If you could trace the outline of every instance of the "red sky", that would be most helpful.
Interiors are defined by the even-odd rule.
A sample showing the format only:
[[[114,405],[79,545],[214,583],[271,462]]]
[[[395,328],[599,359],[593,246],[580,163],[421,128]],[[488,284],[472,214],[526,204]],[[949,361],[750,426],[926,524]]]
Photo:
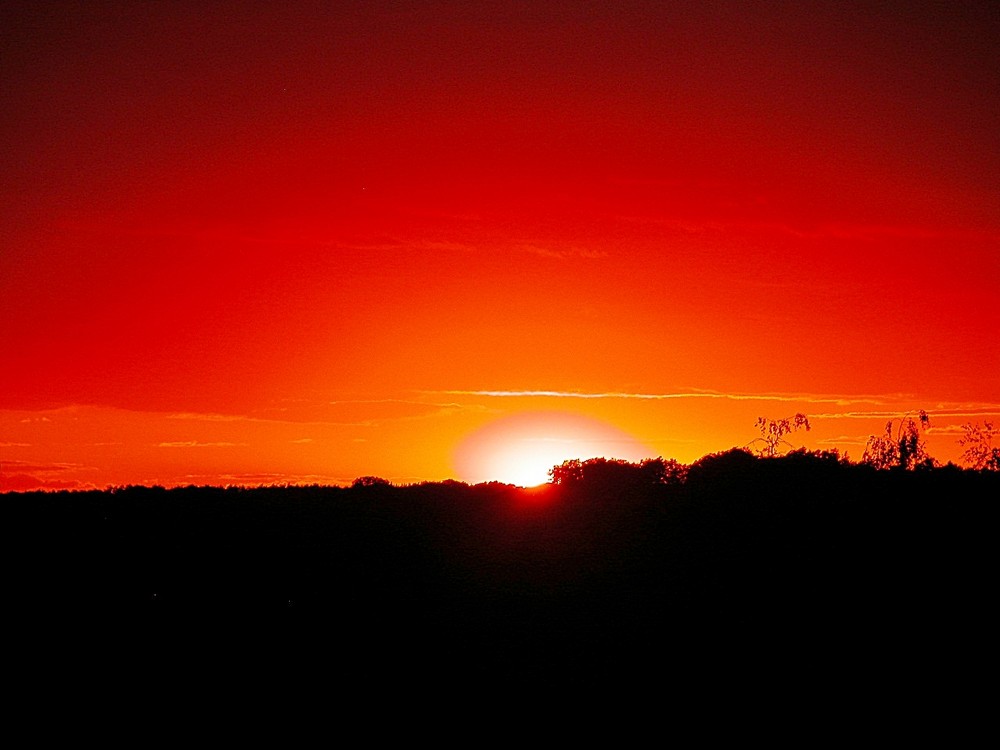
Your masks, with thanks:
[[[470,468],[468,453],[564,440],[570,457],[606,438],[607,452],[691,459],[752,440],[756,417],[807,413],[814,429],[795,443],[862,454],[865,438],[910,409],[930,411],[932,454],[957,460],[960,424],[1000,418],[1000,10],[995,3],[560,3],[337,3],[258,4],[6,3],[0,13],[0,199],[0,490],[147,483],[349,482],[355,475],[376,474],[398,481],[489,478],[485,459]]]

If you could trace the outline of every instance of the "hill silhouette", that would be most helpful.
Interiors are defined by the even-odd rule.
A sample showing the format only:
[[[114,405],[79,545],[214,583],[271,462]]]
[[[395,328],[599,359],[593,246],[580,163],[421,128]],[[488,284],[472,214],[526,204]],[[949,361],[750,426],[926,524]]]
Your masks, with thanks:
[[[258,634],[252,659],[286,649],[303,660],[332,660],[354,677],[461,674],[465,680],[600,681],[614,675],[669,669],[696,653],[746,654],[764,648],[773,653],[863,653],[868,658],[918,649],[922,663],[950,649],[976,649],[993,638],[992,596],[998,554],[995,539],[1000,473],[944,467],[912,471],[880,471],[840,460],[836,455],[799,452],[766,459],[735,450],[703,458],[681,472],[603,460],[582,462],[583,470],[542,488],[524,489],[497,483],[471,486],[453,481],[397,487],[372,478],[344,487],[181,488],[129,487],[94,492],[12,493],[3,496],[7,547],[17,568],[8,594],[15,622],[70,630],[102,622],[102,646],[113,651],[138,633],[187,633],[186,647],[208,651],[227,641],[194,634],[223,624]],[[277,642],[254,629],[277,622]]]

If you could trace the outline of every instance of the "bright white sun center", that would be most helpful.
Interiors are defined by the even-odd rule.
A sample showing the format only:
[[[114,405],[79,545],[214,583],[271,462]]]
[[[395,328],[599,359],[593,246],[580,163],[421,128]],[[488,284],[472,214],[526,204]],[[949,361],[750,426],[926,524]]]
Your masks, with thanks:
[[[497,481],[528,487],[546,483],[551,469],[567,460],[601,457],[637,461],[650,456],[650,452],[631,436],[604,422],[579,415],[556,412],[527,412],[504,417],[482,427],[467,437],[456,450],[455,466],[462,480],[472,482]]]
[[[544,437],[516,439],[497,449],[488,462],[489,473],[508,483],[528,487],[546,483],[549,479],[549,471],[555,466],[570,458],[575,457],[573,443],[566,439]]]

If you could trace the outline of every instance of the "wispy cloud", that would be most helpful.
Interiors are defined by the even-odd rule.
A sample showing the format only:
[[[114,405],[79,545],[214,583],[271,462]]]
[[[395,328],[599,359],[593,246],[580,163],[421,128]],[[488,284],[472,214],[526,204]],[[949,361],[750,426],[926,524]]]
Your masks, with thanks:
[[[943,406],[924,410],[931,419],[938,418],[967,418],[971,419],[1000,416],[1000,404],[985,404],[967,408]],[[810,418],[821,419],[879,419],[896,420],[909,416],[915,418],[918,412],[912,409],[907,411],[897,410],[858,410],[810,414]]]
[[[529,443],[558,444],[564,444],[571,445],[580,443],[589,444],[593,443],[595,439],[588,437],[529,437],[520,438],[521,442]],[[619,444],[631,447],[635,446],[635,440],[630,438],[600,438],[599,443],[610,445]]]
[[[876,405],[886,403],[880,397],[868,396],[846,397],[809,394],[763,393],[735,393],[693,389],[686,391],[660,393],[611,391],[599,392],[565,391],[555,390],[453,390],[429,392],[450,395],[497,398],[549,398],[611,400],[647,400],[716,399],[738,401],[755,401],[805,403],[820,403],[840,405],[860,404],[864,403]]]
[[[332,400],[325,403],[332,405],[347,405],[370,404],[397,404],[421,406],[432,406],[442,408],[447,408],[451,407],[455,408],[463,406],[456,402],[439,403],[391,398],[383,398],[381,399],[363,399],[341,400]]]
[[[862,446],[867,445],[870,435],[842,435],[834,437],[826,438],[815,441],[821,445],[857,445]]]
[[[928,432],[937,434],[964,435],[967,431],[965,424],[955,424],[953,423],[942,426],[932,426],[928,428]],[[986,430],[985,425],[980,425],[980,429]]]
[[[95,468],[74,463],[31,463],[26,461],[7,460],[0,462],[0,492],[46,490],[65,490],[94,489],[93,483],[78,479],[67,478],[67,473],[71,476],[73,472],[83,471],[87,472],[96,470]]]
[[[608,253],[604,251],[571,247],[560,248],[530,243],[524,243],[515,246],[517,250],[542,257],[562,260],[573,259],[595,260],[609,257]]]
[[[166,448],[200,448],[223,447],[228,447],[247,446],[249,443],[218,442],[182,441],[177,441],[173,442],[162,442],[157,444],[157,447]]]
[[[256,484],[265,483],[272,483],[289,481],[289,475],[281,473],[248,472],[246,473],[229,473],[219,475],[219,478],[226,482],[243,483],[252,483]]]
[[[354,250],[362,252],[378,252],[406,250],[411,251],[415,250],[436,253],[471,253],[477,249],[474,245],[464,242],[449,240],[438,240],[426,238],[408,238],[387,237],[379,241],[371,242],[356,242],[333,240],[329,240],[322,243],[326,247],[344,250]]]
[[[11,460],[6,460],[2,462],[2,467],[6,470],[11,471],[11,470],[36,473],[56,473],[84,469],[91,470],[95,467],[88,467],[81,464],[73,463],[33,463],[25,461]]]
[[[475,253],[483,251],[481,244],[443,239],[419,238],[389,238],[383,241],[371,243],[355,243],[329,242],[330,246],[364,252],[420,251],[434,253]],[[609,253],[603,250],[579,247],[574,245],[558,246],[529,239],[507,243],[503,247],[509,252],[519,253],[560,260],[572,259],[595,260],[609,257]]]
[[[246,421],[252,419],[248,416],[244,415],[239,415],[212,413],[182,412],[167,414],[164,418],[174,420],[208,421],[215,422],[229,422]]]
[[[809,412],[810,419],[899,419],[907,414],[916,415],[921,399],[909,394],[857,395],[837,396],[826,394],[768,392],[763,393],[727,392],[705,389],[694,389],[670,392],[578,391],[546,390],[484,390],[469,390],[428,391],[425,393],[478,398],[503,399],[526,398],[551,399],[664,401],[675,400],[722,400],[738,402],[769,402],[808,405],[858,406],[867,405],[875,408],[857,408],[838,411]],[[933,407],[924,409],[931,418],[970,419],[1000,417],[1000,403],[936,402]]]

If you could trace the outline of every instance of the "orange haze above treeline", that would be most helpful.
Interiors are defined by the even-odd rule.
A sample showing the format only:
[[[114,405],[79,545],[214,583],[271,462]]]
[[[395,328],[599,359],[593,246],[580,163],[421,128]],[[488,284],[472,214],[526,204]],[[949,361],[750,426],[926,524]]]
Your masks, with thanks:
[[[758,416],[808,415],[812,428],[796,445],[859,457],[888,420],[927,410],[929,452],[940,460],[959,460],[962,425],[1000,419],[1000,194],[1000,21],[991,2],[934,9],[909,3],[779,5],[627,2],[610,6],[439,3],[425,9],[351,2],[250,9],[192,4],[8,4],[0,13],[4,51],[0,215],[0,470],[20,488],[161,484],[345,483],[368,473],[399,483],[487,477],[489,455],[567,458],[669,456],[683,462],[753,440]]]

